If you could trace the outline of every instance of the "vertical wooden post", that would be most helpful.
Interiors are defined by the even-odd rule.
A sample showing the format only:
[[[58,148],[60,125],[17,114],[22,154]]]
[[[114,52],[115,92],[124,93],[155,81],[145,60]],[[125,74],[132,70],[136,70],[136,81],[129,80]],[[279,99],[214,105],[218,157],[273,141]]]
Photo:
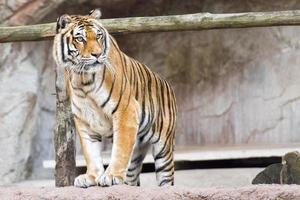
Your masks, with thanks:
[[[68,186],[73,185],[74,182],[76,166],[75,161],[75,128],[73,118],[71,112],[70,100],[66,94],[66,87],[64,77],[64,68],[57,65],[56,70],[56,124],[56,129],[54,134],[55,156],[56,165],[55,168],[55,184],[57,187]]]

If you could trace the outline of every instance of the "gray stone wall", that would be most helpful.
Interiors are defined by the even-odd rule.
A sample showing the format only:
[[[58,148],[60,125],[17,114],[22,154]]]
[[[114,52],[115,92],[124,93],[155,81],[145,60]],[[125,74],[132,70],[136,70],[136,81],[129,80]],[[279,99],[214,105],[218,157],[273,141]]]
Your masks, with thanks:
[[[300,27],[274,27],[270,28],[236,29],[230,30],[213,30],[197,32],[151,33],[118,36],[117,40],[124,51],[129,55],[148,65],[152,69],[168,79],[174,87],[179,107],[179,111],[176,142],[178,146],[191,145],[211,145],[262,144],[266,145],[295,143],[300,142],[298,131],[300,127],[300,83],[299,79],[300,71]],[[28,177],[35,178],[44,178],[52,176],[42,168],[42,160],[54,158],[52,140],[54,124],[55,103],[54,88],[54,64],[51,52],[51,41],[0,44],[0,142],[0,184],[5,184]],[[300,9],[300,0],[281,1],[245,0],[234,1],[222,0],[192,0],[188,1],[172,0],[145,1],[141,0],[111,1],[52,1],[40,0],[0,1],[1,22],[8,25],[55,21],[58,16],[64,13],[73,13],[84,14],[96,7],[101,7],[104,18],[117,17],[162,15],[201,12],[213,12],[217,13]]]
[[[44,157],[48,158],[53,157],[52,138],[54,123],[55,98],[50,95],[54,93],[54,77],[52,72],[54,68],[51,50],[51,42],[29,42],[25,43],[14,43],[0,44],[0,130],[0,178],[0,185],[6,184],[32,176],[32,171],[37,171],[42,168],[41,161]],[[37,1],[23,0],[12,0],[8,1],[0,1],[0,23],[4,25],[17,25],[35,23],[39,21],[50,11],[60,4],[63,1],[53,1],[41,0]],[[39,177],[43,177],[43,173],[33,173],[38,175]]]

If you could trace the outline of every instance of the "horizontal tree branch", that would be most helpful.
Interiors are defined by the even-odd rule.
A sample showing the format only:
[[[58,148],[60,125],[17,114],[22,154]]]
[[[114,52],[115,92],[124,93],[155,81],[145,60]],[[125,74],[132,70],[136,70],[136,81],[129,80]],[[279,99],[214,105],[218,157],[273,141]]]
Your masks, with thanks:
[[[204,30],[210,29],[233,28],[263,27],[272,26],[300,25],[300,11],[296,10],[294,11],[262,12],[237,13],[219,14],[203,13],[180,15],[145,17],[119,18],[113,19],[100,19],[101,23],[107,28],[110,33],[115,34],[125,34],[130,33],[151,32],[181,31]],[[44,24],[10,27],[0,27],[0,43],[22,41],[31,41],[49,39],[55,35],[55,23],[47,23],[49,24]]]

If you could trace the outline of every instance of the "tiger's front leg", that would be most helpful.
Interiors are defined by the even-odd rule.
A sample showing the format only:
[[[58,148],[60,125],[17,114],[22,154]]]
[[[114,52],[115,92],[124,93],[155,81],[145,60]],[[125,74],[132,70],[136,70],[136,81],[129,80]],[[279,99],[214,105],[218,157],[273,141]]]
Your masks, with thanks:
[[[103,161],[102,162],[101,151],[101,142],[91,138],[88,134],[88,130],[86,126],[82,123],[75,116],[75,123],[77,132],[78,131],[80,139],[81,146],[86,163],[87,167],[87,170],[85,174],[79,175],[79,176],[75,178],[74,185],[77,187],[87,188],[88,187],[94,186],[97,184],[96,181],[96,177],[97,177],[101,176],[104,172]]]
[[[113,141],[111,159],[110,163],[104,174],[96,179],[97,183],[101,186],[107,186],[123,184],[126,177],[127,168],[130,160],[135,142],[138,129],[138,116],[135,109],[130,109],[128,106],[127,109],[116,113],[113,117],[113,128],[114,126]]]

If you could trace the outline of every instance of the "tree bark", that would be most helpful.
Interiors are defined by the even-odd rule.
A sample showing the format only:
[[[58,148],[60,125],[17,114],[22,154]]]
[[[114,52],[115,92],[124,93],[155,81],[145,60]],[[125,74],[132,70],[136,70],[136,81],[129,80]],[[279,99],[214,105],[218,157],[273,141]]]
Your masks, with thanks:
[[[75,157],[75,128],[73,118],[71,111],[70,101],[66,93],[66,87],[64,77],[64,69],[58,66],[56,69],[56,129],[54,134],[55,156],[56,165],[55,168],[55,184],[57,187],[68,186],[73,185],[74,181],[76,168]]]
[[[293,11],[263,12],[235,13],[221,14],[202,13],[179,15],[148,17],[119,18],[115,19],[101,19],[100,22],[107,28],[110,33],[117,34],[137,33],[144,32],[173,31],[180,31],[203,30],[211,29],[232,28],[264,27],[271,26],[300,25],[300,11]],[[55,23],[50,23],[48,24],[41,24],[29,26],[4,27],[0,27],[0,42],[31,41],[47,39],[51,39],[55,34]]]

